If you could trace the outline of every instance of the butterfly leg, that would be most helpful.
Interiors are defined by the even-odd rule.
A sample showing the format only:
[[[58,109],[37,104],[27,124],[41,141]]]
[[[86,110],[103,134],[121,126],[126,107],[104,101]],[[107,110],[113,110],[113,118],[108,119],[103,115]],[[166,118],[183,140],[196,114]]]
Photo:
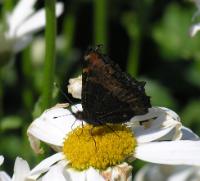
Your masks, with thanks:
[[[97,151],[96,141],[94,137],[93,131],[95,126],[94,126],[90,129],[90,133],[94,142],[95,148]]]
[[[120,137],[115,131],[112,127],[107,124],[105,124],[99,120],[97,122],[100,124],[98,125],[106,126],[112,131],[116,134],[116,136]]]

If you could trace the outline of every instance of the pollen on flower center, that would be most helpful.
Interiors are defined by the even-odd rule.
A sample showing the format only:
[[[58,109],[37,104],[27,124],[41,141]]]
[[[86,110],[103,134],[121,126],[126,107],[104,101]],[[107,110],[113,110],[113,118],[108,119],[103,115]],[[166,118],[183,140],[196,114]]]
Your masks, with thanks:
[[[120,163],[133,154],[136,144],[136,140],[132,132],[126,126],[122,125],[109,125],[93,127],[93,126],[87,124],[82,127],[79,127],[69,133],[66,138],[64,142],[63,148],[63,152],[66,157],[66,159],[70,161],[72,167],[79,170],[84,170],[91,166],[97,169],[106,169],[107,167],[115,165]]]

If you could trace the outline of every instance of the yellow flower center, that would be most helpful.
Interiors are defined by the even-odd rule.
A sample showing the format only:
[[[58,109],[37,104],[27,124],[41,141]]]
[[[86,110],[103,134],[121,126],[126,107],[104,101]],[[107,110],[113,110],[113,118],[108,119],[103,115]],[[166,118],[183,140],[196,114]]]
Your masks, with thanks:
[[[103,126],[94,127],[87,124],[82,127],[79,127],[69,133],[66,138],[64,142],[63,148],[63,152],[66,157],[66,159],[70,161],[72,167],[79,170],[84,170],[91,166],[97,169],[106,169],[107,167],[115,165],[120,163],[129,157],[133,155],[136,144],[136,140],[131,130],[126,127],[127,126],[121,125],[115,125],[111,124]]]

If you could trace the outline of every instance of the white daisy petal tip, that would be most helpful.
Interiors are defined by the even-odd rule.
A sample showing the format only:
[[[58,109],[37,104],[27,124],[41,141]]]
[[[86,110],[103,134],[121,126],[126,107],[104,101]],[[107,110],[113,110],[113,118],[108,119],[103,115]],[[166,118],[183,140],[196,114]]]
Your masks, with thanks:
[[[82,83],[82,76],[78,76],[77,78],[73,78],[69,79],[68,91],[74,98],[81,99]]]
[[[25,181],[27,177],[30,173],[30,169],[29,165],[27,161],[19,157],[17,157],[14,164],[14,172],[12,178],[4,171],[0,171],[0,180],[3,181]],[[2,156],[0,156],[1,162],[2,160]],[[35,180],[29,180],[32,181],[37,181]]]
[[[4,161],[4,158],[1,154],[0,156],[0,165],[2,165]]]
[[[57,4],[56,2],[56,15],[57,17],[61,15],[63,13],[64,9],[64,4],[62,2],[58,2]]]
[[[191,166],[180,165],[176,165],[152,164],[147,164],[139,170],[136,174],[134,178],[134,181],[146,181],[144,180],[153,181],[161,181],[165,180],[170,181],[196,181],[200,179],[200,171],[199,167]]]
[[[43,176],[42,181],[50,181],[48,180],[55,181],[66,181],[66,179],[63,173],[64,168],[62,168],[64,167],[58,164],[55,164],[55,165],[51,167],[47,173]]]
[[[23,37],[25,35],[30,35],[34,33],[35,33],[40,30],[44,27],[46,22],[45,17],[45,12],[44,8],[35,12],[25,20],[23,22],[15,31],[15,36],[19,37]],[[64,7],[63,3],[59,2],[61,3],[56,3],[56,15],[57,17],[61,15],[64,9]]]
[[[163,171],[159,166],[161,165],[157,164],[147,164],[139,170],[136,174],[134,178],[134,181],[144,181],[148,179],[148,181],[161,181],[166,180],[168,175],[166,174],[170,174],[171,170],[169,168],[165,168],[166,172],[167,173],[163,172],[165,173],[161,172]],[[168,167],[167,164],[166,167]]]
[[[62,146],[63,146],[63,142],[69,132],[70,132],[77,127],[81,125],[82,125],[82,121],[77,120],[73,114],[72,112],[64,108],[69,105],[67,104],[57,104],[57,105],[49,109],[44,111],[41,116],[37,118],[32,122],[27,131],[27,132],[31,146],[36,153],[42,153],[43,151],[40,147],[40,141],[44,142],[49,145],[56,151],[60,151]],[[79,110],[81,109],[81,105],[76,105],[75,104],[74,109]]]
[[[199,136],[193,132],[193,131],[186,127],[182,126],[181,130],[182,134],[181,139],[184,140],[196,140],[194,141],[200,140]]]
[[[199,141],[177,140],[179,141],[169,141],[155,142],[137,145],[134,156],[137,158],[148,162],[161,164],[176,165],[187,165],[200,166],[200,159],[199,155],[200,151],[200,141]]]
[[[14,173],[13,178],[16,178],[13,180],[19,181],[17,180],[21,180],[24,181],[29,174],[30,173],[30,169],[29,165],[27,161],[19,157],[17,157],[15,161],[14,169]]]
[[[59,103],[54,106],[51,108],[65,108],[69,107],[69,103]]]
[[[31,146],[34,151],[35,152],[39,154],[43,153],[43,151],[40,147],[40,141],[42,141],[50,145],[53,145],[54,148],[57,147],[59,148],[55,150],[59,150],[63,143],[63,140],[68,132],[66,131],[71,129],[70,126],[74,121],[74,119],[70,112],[66,109],[61,108],[57,107],[55,107],[45,111],[41,116],[34,120],[28,128],[27,133]],[[70,125],[67,124],[67,121],[66,116],[69,120]]]
[[[9,29],[7,33],[9,37],[15,37],[17,28],[22,24],[23,24],[23,20],[24,22],[34,11],[33,7],[36,1],[37,0],[28,0],[30,1],[23,0],[19,0],[12,12],[11,13],[7,15],[7,22]]]
[[[175,121],[179,121],[180,123],[180,117],[173,111],[167,108],[163,107],[153,107],[148,109],[148,113],[144,114],[145,115],[134,116],[130,121],[130,123],[138,122],[142,121],[146,121],[152,119],[156,119],[154,118],[158,119],[162,118],[163,120],[163,115],[166,117],[164,117],[167,121],[167,119],[171,119]]]
[[[192,25],[189,31],[189,35],[192,37],[193,37],[197,34],[200,29],[200,23]]]
[[[64,160],[65,157],[64,156],[60,151],[59,153],[57,153],[47,158],[42,161],[35,167],[31,170],[29,175],[28,178],[35,179],[37,178],[42,174],[48,171],[50,171],[48,170],[52,168],[51,167],[59,162],[59,161]],[[67,164],[67,160],[65,163]]]
[[[0,180],[3,181],[12,181],[12,178],[4,171],[0,171]]]
[[[44,151],[40,146],[40,140],[35,137],[32,135],[30,134],[32,133],[27,132],[29,143],[30,141],[30,145],[33,150],[36,154],[43,154],[44,152]]]
[[[78,104],[71,106],[72,112],[75,113],[79,111],[83,111],[82,105],[81,104]]]
[[[147,114],[133,117],[130,121],[130,122],[127,123],[129,127],[131,127],[139,143],[143,143],[158,140],[176,140],[180,139],[182,135],[180,117],[173,111],[167,108],[161,107],[151,107],[153,108],[149,108],[149,112]]]
[[[123,163],[119,165],[117,165],[113,167],[111,167],[106,170],[101,172],[101,174],[105,180],[109,180],[114,181],[114,180],[121,181],[131,181],[132,179],[132,168],[133,170],[132,166],[131,166],[124,162],[125,163]]]

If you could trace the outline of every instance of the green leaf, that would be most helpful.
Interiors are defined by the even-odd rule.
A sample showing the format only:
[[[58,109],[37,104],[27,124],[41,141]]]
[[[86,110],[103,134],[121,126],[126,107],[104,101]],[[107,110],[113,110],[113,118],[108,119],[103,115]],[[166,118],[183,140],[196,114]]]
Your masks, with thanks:
[[[200,78],[200,68],[198,64],[198,63],[195,62],[194,64],[189,67],[188,68],[186,74],[186,79],[191,83],[196,86],[200,87],[200,80],[199,82]]]
[[[22,126],[22,122],[23,122],[21,118],[17,116],[7,116],[9,117],[5,117],[1,120],[0,124],[0,128],[2,132],[3,131],[14,129],[17,129],[21,127]]]
[[[200,123],[199,125],[200,121],[200,99],[196,99],[198,100],[193,100],[189,102],[185,108],[183,110],[181,114],[182,121],[185,126],[189,127],[196,133],[200,135]]]
[[[0,143],[1,147],[0,148],[0,153],[4,155],[4,154],[8,157],[9,157],[14,160],[16,157],[16,155],[19,155],[21,151],[22,142],[21,138],[20,138],[15,135],[15,136],[8,135],[1,138]]]
[[[38,101],[36,103],[34,107],[32,115],[33,115],[33,118],[35,118],[39,116],[40,116],[40,115],[42,112],[41,100],[41,96]]]
[[[147,80],[147,84],[145,86],[146,94],[151,97],[151,102],[153,106],[160,106],[174,108],[176,107],[176,102],[170,94],[169,90],[158,82],[154,81],[155,80],[145,79]]]
[[[139,36],[140,33],[139,22],[138,22],[136,14],[135,14],[132,12],[126,12],[122,17],[121,22],[122,20],[122,25],[125,27],[128,34],[130,38],[134,39],[138,36]]]
[[[163,57],[171,60],[175,60],[179,58],[187,59],[192,58],[196,59],[200,59],[200,53],[199,49],[200,45],[200,35],[197,34],[193,39],[189,35],[189,29],[191,25],[192,21],[192,17],[195,12],[195,7],[191,8],[190,7],[184,8],[179,5],[175,3],[171,3],[167,8],[163,17],[159,23],[157,24],[153,30],[153,37],[159,46],[161,53]]]

